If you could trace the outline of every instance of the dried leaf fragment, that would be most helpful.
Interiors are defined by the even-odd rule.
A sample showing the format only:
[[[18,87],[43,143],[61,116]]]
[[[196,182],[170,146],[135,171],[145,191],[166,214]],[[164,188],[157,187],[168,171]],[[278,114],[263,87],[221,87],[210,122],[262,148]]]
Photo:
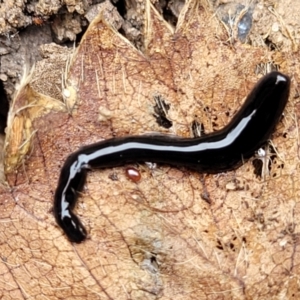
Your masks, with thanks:
[[[65,86],[74,90],[74,102],[68,111],[65,105],[38,93],[27,84],[21,91],[23,96],[18,98],[12,112],[14,122],[10,122],[13,133],[7,136],[7,179],[12,191],[1,190],[1,227],[2,283],[9,280],[9,285],[4,285],[8,297],[21,297],[25,294],[37,299],[41,294],[52,299],[67,298],[142,299],[220,299],[260,298],[297,295],[299,215],[298,136],[297,125],[299,113],[295,100],[291,99],[290,104],[272,139],[284,164],[283,168],[274,163],[269,180],[263,181],[255,176],[251,161],[235,172],[208,176],[187,170],[160,166],[149,168],[144,163],[133,166],[141,173],[141,180],[134,182],[126,178],[123,167],[90,172],[86,185],[77,207],[77,211],[90,233],[90,239],[80,245],[71,245],[54,222],[51,212],[52,200],[61,166],[68,155],[82,145],[112,137],[156,131],[190,137],[190,126],[195,117],[200,118],[207,132],[223,127],[236,111],[259,76],[255,72],[256,66],[262,63],[274,62],[291,75],[295,84],[299,81],[298,54],[277,53],[237,43],[228,46],[226,33],[204,2],[188,1],[179,18],[180,22],[174,32],[147,1],[146,19],[148,28],[145,53],[141,53],[99,17],[90,26],[72,59]],[[154,97],[159,94],[171,106],[167,113],[173,125],[169,130],[159,126],[153,116]],[[32,132],[30,156],[24,161],[17,150]],[[209,205],[200,198],[203,190],[209,194],[213,204]],[[8,167],[21,160],[24,164],[15,173]],[[23,106],[30,106],[17,113]],[[9,157],[17,157],[11,163]]]

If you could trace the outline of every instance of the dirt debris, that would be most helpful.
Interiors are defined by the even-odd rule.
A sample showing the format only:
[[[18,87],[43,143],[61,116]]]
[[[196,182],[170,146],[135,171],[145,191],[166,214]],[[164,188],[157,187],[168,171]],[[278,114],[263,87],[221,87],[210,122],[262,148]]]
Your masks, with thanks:
[[[97,1],[88,0],[82,1],[76,0],[52,1],[40,0],[27,2],[22,0],[4,0],[0,5],[0,78],[3,82],[7,94],[10,99],[15,90],[15,86],[19,81],[24,71],[24,66],[29,68],[37,61],[43,59],[38,50],[40,46],[53,42],[70,47],[79,42],[88,25],[101,10],[105,20],[124,35],[138,49],[143,50],[144,40],[144,34],[143,21],[145,9],[145,0],[104,0]],[[246,0],[236,1],[226,1],[210,1],[211,5],[228,30],[234,32],[234,25],[239,28],[238,36],[232,38],[231,42],[238,38],[245,42],[255,46],[275,47],[280,50],[289,47],[297,48],[300,38],[300,20],[299,16],[300,8],[300,3],[289,0],[289,5],[284,1],[263,1],[250,3]],[[181,10],[185,2],[184,0],[150,0],[170,25],[175,26]]]

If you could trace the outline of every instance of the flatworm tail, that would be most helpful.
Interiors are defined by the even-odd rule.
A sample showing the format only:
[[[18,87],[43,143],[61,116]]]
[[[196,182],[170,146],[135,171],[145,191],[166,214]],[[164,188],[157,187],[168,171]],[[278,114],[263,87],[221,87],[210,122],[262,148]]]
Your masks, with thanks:
[[[69,156],[65,162],[62,168],[54,201],[54,210],[56,221],[66,234],[70,241],[80,243],[86,238],[87,232],[78,217],[74,214],[73,209],[79,194],[85,182],[87,170],[91,168],[106,168],[119,166],[131,162],[141,162],[146,161],[162,163],[194,169],[200,172],[213,173],[223,172],[237,168],[246,160],[252,156],[269,138],[282,114],[289,97],[290,83],[289,77],[278,72],[272,72],[263,77],[255,86],[240,109],[233,118],[229,124],[219,131],[197,138],[189,138],[171,137],[167,135],[139,136],[133,136],[109,139],[83,147]]]

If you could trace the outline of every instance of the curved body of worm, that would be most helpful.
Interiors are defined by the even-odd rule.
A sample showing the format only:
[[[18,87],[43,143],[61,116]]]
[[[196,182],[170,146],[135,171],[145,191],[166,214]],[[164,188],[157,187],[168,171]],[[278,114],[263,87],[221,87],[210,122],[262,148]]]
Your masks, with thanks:
[[[184,138],[161,135],[132,136],[109,139],[83,147],[69,156],[63,165],[55,194],[54,205],[54,213],[57,222],[67,235],[70,241],[80,243],[87,237],[87,231],[73,211],[79,193],[82,189],[86,178],[87,170],[91,168],[107,168],[119,166],[131,162],[138,162],[148,161],[178,166],[182,166],[207,173],[217,173],[235,169],[254,154],[269,138],[281,116],[288,100],[290,85],[289,77],[278,72],[272,72],[263,77],[255,86],[240,109],[227,126],[216,132],[196,138]]]

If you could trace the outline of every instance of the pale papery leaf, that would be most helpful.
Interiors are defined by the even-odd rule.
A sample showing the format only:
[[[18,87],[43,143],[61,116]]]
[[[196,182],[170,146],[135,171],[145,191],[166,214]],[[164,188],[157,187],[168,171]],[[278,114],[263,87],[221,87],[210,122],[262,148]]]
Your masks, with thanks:
[[[180,15],[177,27],[174,31],[147,1],[146,13],[145,48],[142,53],[98,16],[90,25],[70,62],[64,84],[64,103],[42,94],[37,82],[28,79],[20,89],[11,109],[6,145],[5,162],[8,186],[1,187],[0,233],[1,239],[0,295],[7,299],[247,299],[299,298],[299,271],[299,190],[298,129],[299,105],[294,97],[299,79],[298,71],[299,52],[282,53],[229,41],[225,28],[212,14],[206,2],[188,1]],[[261,74],[255,72],[259,64],[278,64],[282,72],[291,75],[293,84],[290,100],[284,116],[271,139],[278,155],[273,159],[270,174],[256,175],[251,160],[235,171],[213,175],[200,174],[186,169],[159,165],[153,169],[144,164],[130,164],[141,172],[141,180],[136,184],[126,177],[124,167],[91,171],[76,210],[89,233],[89,238],[81,244],[71,244],[55,222],[51,208],[60,170],[67,156],[82,146],[110,137],[158,132],[191,137],[191,122],[196,118],[202,122],[207,133],[221,128],[230,121]],[[165,129],[158,124],[154,116],[155,97],[160,96],[169,106],[168,117],[172,122],[171,129]],[[210,199],[211,205],[202,199]]]

